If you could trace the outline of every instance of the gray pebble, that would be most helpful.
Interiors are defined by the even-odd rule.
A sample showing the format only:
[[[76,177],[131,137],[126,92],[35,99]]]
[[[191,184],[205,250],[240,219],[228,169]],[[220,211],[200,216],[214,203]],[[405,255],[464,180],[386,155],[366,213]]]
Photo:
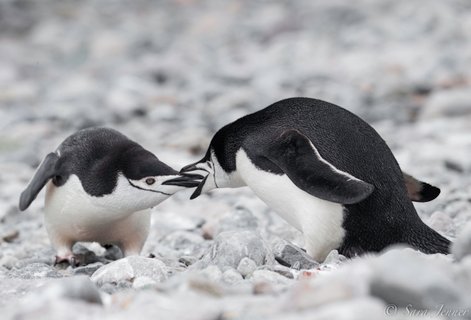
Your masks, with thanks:
[[[31,279],[52,278],[59,278],[63,276],[53,267],[49,265],[42,263],[33,263],[21,268],[14,268],[9,271],[8,276],[11,277],[23,279]]]
[[[254,261],[247,257],[243,257],[245,258],[242,258],[237,268],[237,271],[244,277],[246,277],[250,275],[257,269],[257,265]]]
[[[210,250],[203,258],[201,262],[203,266],[206,265],[213,264],[224,270],[229,267],[237,268],[241,260],[245,257],[249,258],[254,261],[257,265],[263,265],[272,254],[263,239],[257,233],[249,231],[227,231],[219,234],[214,241],[214,243]]]
[[[299,248],[291,244],[286,244],[279,252],[275,253],[275,257],[277,261],[281,264],[298,270],[305,269],[312,269],[318,266],[320,264],[313,259],[305,252]]]
[[[158,282],[160,282],[166,279],[168,274],[168,270],[164,263],[157,259],[146,258],[139,256],[130,256],[111,263],[102,267],[95,271],[91,277],[92,281],[100,286],[106,283],[132,282],[135,278],[145,276],[150,278]]]
[[[462,230],[459,234],[458,236],[453,243],[451,250],[455,259],[459,261],[466,257],[471,255],[471,223],[468,223]]]
[[[461,292],[456,285],[450,272],[449,267],[445,261],[433,260],[433,257],[424,255],[411,249],[391,249],[373,263],[374,273],[371,284],[371,294],[382,299],[387,303],[393,304],[403,308],[411,304],[418,308],[434,308],[439,305],[443,304],[451,307],[460,301]],[[398,267],[398,261],[402,262]]]
[[[97,262],[83,266],[80,266],[73,269],[73,273],[76,275],[86,275],[91,276],[93,273],[104,265],[102,262]]]

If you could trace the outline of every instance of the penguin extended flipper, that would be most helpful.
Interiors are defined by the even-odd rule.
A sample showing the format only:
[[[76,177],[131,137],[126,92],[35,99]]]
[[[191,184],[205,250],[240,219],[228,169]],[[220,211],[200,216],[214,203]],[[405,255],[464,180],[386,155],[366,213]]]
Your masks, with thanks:
[[[427,202],[437,198],[440,193],[440,189],[425,182],[418,180],[412,176],[404,172],[403,173],[404,179],[410,200],[417,202]]]
[[[35,174],[27,187],[21,194],[19,203],[19,207],[21,211],[23,211],[28,208],[30,204],[34,201],[38,194],[48,181],[48,180],[56,175],[56,164],[59,157],[56,153],[49,153],[44,159],[38,168]]]
[[[290,179],[296,186],[308,193],[318,198],[329,201],[342,204],[352,204],[360,202],[369,196],[374,191],[374,186],[336,168],[331,164],[322,158],[319,152],[307,137],[296,130],[287,130],[268,148],[268,159],[278,166]]]

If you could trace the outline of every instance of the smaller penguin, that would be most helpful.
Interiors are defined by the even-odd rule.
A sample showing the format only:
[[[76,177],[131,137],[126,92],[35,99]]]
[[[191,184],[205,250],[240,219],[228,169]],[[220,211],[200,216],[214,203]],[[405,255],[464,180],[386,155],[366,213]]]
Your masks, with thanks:
[[[152,153],[117,131],[109,128],[88,128],[77,132],[66,138],[54,152],[47,155],[37,169],[32,179],[20,196],[19,207],[21,211],[26,210],[41,190],[46,185],[45,208],[45,225],[51,242],[57,253],[56,263],[67,262],[74,266],[78,262],[72,251],[72,246],[79,241],[118,245],[125,256],[139,254],[147,238],[150,227],[150,209],[180,190],[197,186],[202,177],[197,175],[182,175],[161,161]]]
[[[419,217],[411,201],[429,201],[439,196],[439,189],[403,173],[387,144],[371,126],[354,114],[338,106],[319,100],[307,98],[292,98],[277,102],[255,113],[245,116],[223,127],[215,134],[203,159],[182,169],[181,173],[197,172],[207,174],[191,197],[192,199],[215,188],[234,188],[248,186],[262,200],[290,224],[303,233],[307,252],[318,261],[322,261],[333,248],[350,257],[367,252],[378,252],[390,245],[400,243],[407,244],[425,253],[448,253],[451,242],[423,223]]]

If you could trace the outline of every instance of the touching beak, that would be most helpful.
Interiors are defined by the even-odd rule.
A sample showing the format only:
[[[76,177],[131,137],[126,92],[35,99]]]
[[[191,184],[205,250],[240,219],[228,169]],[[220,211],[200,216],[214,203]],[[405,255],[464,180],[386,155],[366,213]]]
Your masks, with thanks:
[[[184,174],[184,175],[176,177],[177,178],[170,179],[163,182],[162,185],[172,185],[190,188],[199,186],[201,181],[204,177],[198,174]]]
[[[204,173],[205,175],[200,182],[197,187],[193,194],[191,195],[190,199],[192,200],[200,196],[203,191],[208,175],[209,177],[210,171],[206,168],[205,167],[204,162],[196,162],[198,163],[191,164],[184,167],[180,170],[180,174],[184,175],[184,176],[188,175],[192,175],[188,172],[200,171],[203,175]]]
[[[199,170],[204,171],[209,173],[205,168],[199,167],[201,166],[202,162],[196,162],[198,163],[191,164],[184,167],[180,170],[180,174],[184,174],[185,175],[189,173],[187,172],[197,171]],[[198,166],[199,164],[200,166]]]

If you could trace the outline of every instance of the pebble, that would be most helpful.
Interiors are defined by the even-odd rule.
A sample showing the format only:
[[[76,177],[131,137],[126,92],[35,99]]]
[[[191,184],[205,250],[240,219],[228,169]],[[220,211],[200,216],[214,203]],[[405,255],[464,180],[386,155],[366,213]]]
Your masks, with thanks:
[[[257,265],[254,261],[247,257],[245,257],[241,259],[239,264],[237,268],[237,271],[244,277],[246,277],[250,275],[257,269]]]
[[[93,282],[100,286],[106,283],[119,283],[124,281],[131,282],[138,277],[146,276],[157,282],[161,282],[167,278],[168,270],[164,263],[157,259],[152,259],[139,256],[130,256],[110,263],[100,268],[92,274],[91,279]]]
[[[100,262],[96,262],[94,263],[88,264],[84,266],[80,266],[73,269],[73,273],[76,275],[86,275],[90,276],[96,271],[100,268],[104,266],[104,264]]]
[[[155,280],[149,277],[143,276],[139,277],[137,277],[133,282],[132,287],[135,289],[151,289],[156,287],[157,283]]]
[[[33,263],[28,265],[27,265],[22,268],[14,268],[9,271],[8,276],[13,278],[28,279],[54,278],[59,278],[63,276],[53,267],[49,265],[42,263]]]
[[[230,267],[237,268],[241,260],[246,257],[251,259],[258,265],[264,264],[272,253],[271,253],[263,239],[257,233],[250,231],[226,231],[221,233],[215,238],[214,243],[207,254],[202,258],[201,265],[206,265],[213,264],[224,270]]]
[[[41,291],[41,295],[47,296],[51,301],[63,297],[68,299],[79,300],[84,301],[90,303],[102,304],[102,301],[100,293],[94,284],[90,280],[87,276],[73,276],[75,277],[64,278],[51,283],[52,284]]]
[[[460,261],[466,257],[467,257],[471,256],[471,222],[469,222],[461,231],[458,236],[454,241],[451,250],[453,255],[456,260]]]
[[[418,308],[433,308],[441,304],[452,306],[457,303],[462,295],[457,285],[454,283],[452,274],[450,272],[450,266],[445,259],[436,259],[424,255],[411,249],[391,249],[373,263],[374,275],[371,284],[371,294],[385,301],[386,303],[393,304],[399,307],[406,307],[410,304]],[[401,261],[400,267],[397,266],[397,261]]]
[[[277,261],[281,264],[298,270],[305,269],[312,269],[318,266],[320,264],[313,259],[305,252],[299,248],[291,244],[287,244],[282,248],[280,252],[275,253],[275,257]]]

